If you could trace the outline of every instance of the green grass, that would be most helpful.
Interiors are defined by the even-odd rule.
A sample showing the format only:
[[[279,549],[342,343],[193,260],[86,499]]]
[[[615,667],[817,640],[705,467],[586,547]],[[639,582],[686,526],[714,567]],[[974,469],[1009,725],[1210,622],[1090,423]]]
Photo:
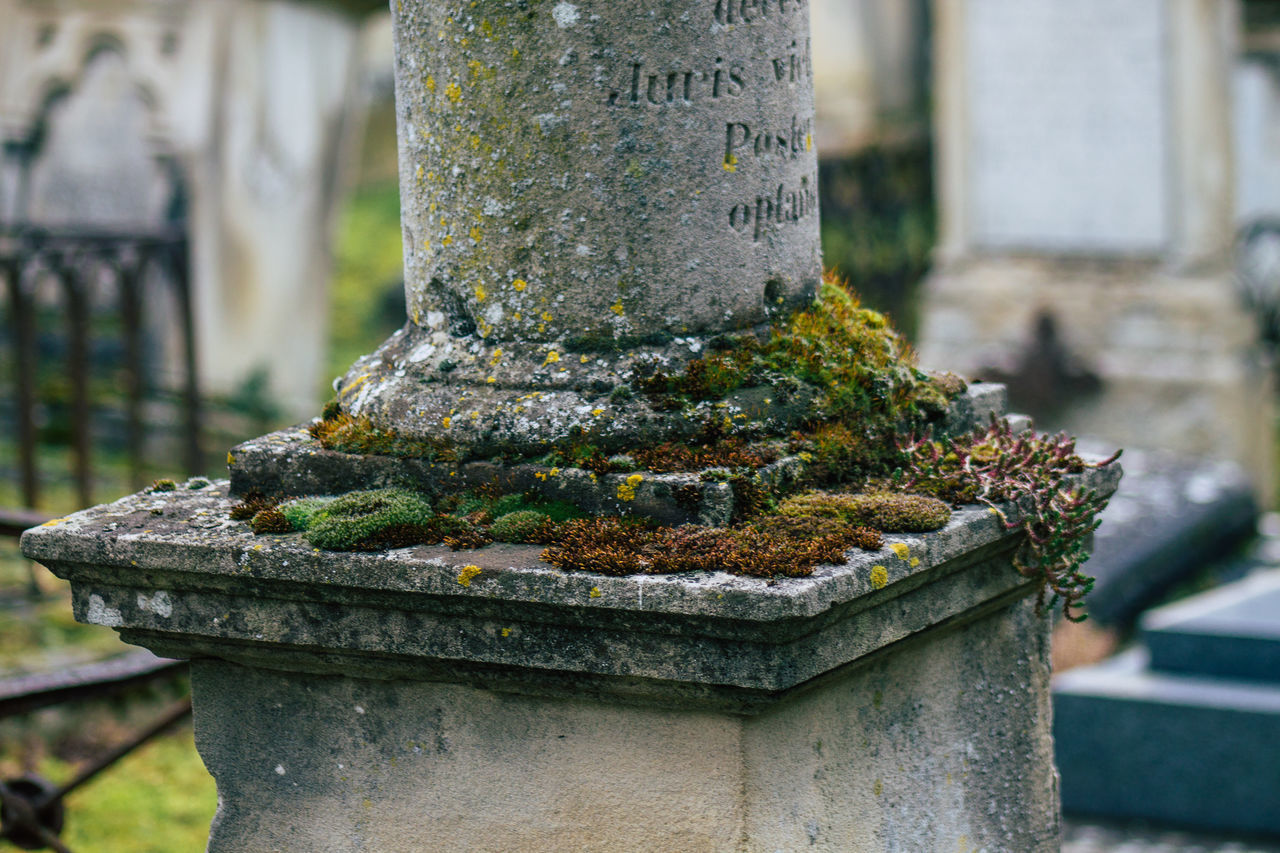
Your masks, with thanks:
[[[331,332],[326,374],[329,380],[344,373],[357,358],[370,352],[405,322],[401,293],[403,289],[402,250],[398,186],[394,183],[363,187],[355,193],[343,214],[336,246],[331,297]],[[320,399],[331,397],[332,391],[327,382]]]
[[[196,853],[205,849],[209,826],[217,802],[215,785],[197,756],[189,724],[173,734],[160,737],[137,750],[70,795],[67,802],[67,818],[62,839],[73,851],[88,853]],[[40,767],[41,774],[55,782],[64,781],[74,772],[69,764],[50,757]]]

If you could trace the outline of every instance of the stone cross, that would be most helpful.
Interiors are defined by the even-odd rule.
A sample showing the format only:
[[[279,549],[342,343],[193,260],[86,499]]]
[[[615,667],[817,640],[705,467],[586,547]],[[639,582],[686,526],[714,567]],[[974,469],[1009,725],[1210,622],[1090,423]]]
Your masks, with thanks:
[[[393,4],[404,252],[409,323],[378,352],[356,364],[338,387],[346,408],[409,435],[440,434],[465,447],[537,445],[581,426],[616,444],[668,429],[640,403],[609,398],[631,358],[687,359],[717,334],[747,330],[812,299],[821,275],[808,14],[806,0],[667,0],[657,3],[586,2],[486,2],[472,4],[404,0]],[[532,389],[545,391],[533,408],[517,405]]]

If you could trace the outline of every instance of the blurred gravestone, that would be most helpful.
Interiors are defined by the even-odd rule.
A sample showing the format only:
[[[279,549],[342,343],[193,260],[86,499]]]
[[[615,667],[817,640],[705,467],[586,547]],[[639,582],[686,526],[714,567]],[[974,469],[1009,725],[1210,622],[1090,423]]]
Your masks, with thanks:
[[[1017,370],[1020,353],[1035,350],[1035,329],[1051,316],[1064,358],[1101,383],[1056,412],[1037,412],[1041,425],[1102,437],[1113,443],[1229,458],[1244,465],[1259,492],[1266,491],[1271,472],[1270,391],[1250,320],[1236,302],[1229,259],[1234,214],[1230,94],[1235,18],[1228,2],[973,0],[935,5],[935,86],[941,228],[939,263],[926,287],[920,348],[923,362],[994,375]]]

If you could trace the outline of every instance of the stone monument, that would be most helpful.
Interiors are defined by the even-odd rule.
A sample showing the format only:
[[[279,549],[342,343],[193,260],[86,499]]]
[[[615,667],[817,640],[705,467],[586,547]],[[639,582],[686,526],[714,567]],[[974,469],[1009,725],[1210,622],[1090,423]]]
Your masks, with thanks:
[[[769,577],[730,573],[719,562],[695,573],[607,575],[555,568],[537,545],[495,544],[463,552],[428,543],[357,554],[322,550],[295,533],[258,536],[233,519],[227,483],[188,482],[133,496],[26,533],[24,551],[72,581],[77,616],[166,655],[191,658],[198,747],[220,790],[209,850],[508,850],[709,851],[971,849],[1057,850],[1058,816],[1048,712],[1048,623],[1030,598],[1038,585],[1012,569],[1025,539],[1021,505],[958,508],[926,533],[889,534],[826,564]],[[394,4],[409,323],[339,382],[334,417],[427,449],[445,440],[456,458],[371,456],[322,447],[302,430],[284,431],[233,450],[231,490],[251,504],[254,490],[303,495],[396,484],[422,489],[434,500],[487,481],[574,499],[589,510],[727,526],[741,497],[719,471],[608,473],[546,466],[527,455],[569,439],[632,449],[689,434],[710,415],[786,428],[814,400],[786,382],[743,388],[674,411],[627,389],[646,368],[674,370],[811,302],[819,281],[807,4],[798,0],[713,0],[534,2],[406,0]],[[1001,388],[978,385],[953,398],[937,428],[970,426],[1004,410]],[[1119,469],[1085,470],[1085,486],[1109,494]],[[786,478],[792,462],[783,458],[755,476]]]
[[[1027,348],[1038,322],[1050,316],[1060,345],[1101,384],[1047,425],[1132,446],[1232,459],[1250,472],[1263,503],[1269,502],[1272,446],[1269,372],[1256,345],[1256,323],[1239,305],[1229,257],[1234,235],[1231,71],[1238,34],[1237,4],[1223,0],[1072,0],[942,0],[934,4],[936,153],[941,231],[935,270],[926,284],[922,307],[921,360],[970,374],[1011,365]]]

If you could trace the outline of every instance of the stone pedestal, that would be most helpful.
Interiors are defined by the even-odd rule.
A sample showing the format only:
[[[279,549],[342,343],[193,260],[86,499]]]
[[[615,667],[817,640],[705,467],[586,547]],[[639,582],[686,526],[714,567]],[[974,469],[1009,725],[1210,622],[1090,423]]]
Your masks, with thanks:
[[[929,534],[891,536],[884,549],[816,570],[812,577],[774,581],[723,574],[613,577],[563,573],[539,562],[536,546],[497,546],[462,554],[425,546],[367,555],[317,552],[296,534],[264,542],[227,518],[226,483],[161,494],[139,494],[26,533],[23,551],[72,581],[77,618],[118,629],[124,638],[164,655],[191,658],[198,746],[220,789],[209,851],[482,849],[495,850],[709,851],[994,849],[1057,850],[1057,790],[1049,733],[1047,619],[1033,612],[1029,585],[1009,564],[1019,540],[986,508],[961,509],[946,528]],[[1110,491],[1119,470],[1092,471],[1093,485]]]

